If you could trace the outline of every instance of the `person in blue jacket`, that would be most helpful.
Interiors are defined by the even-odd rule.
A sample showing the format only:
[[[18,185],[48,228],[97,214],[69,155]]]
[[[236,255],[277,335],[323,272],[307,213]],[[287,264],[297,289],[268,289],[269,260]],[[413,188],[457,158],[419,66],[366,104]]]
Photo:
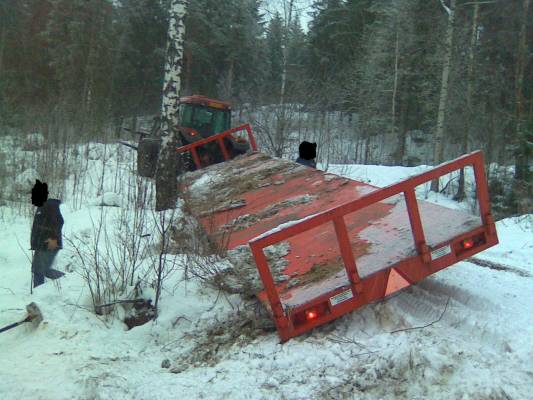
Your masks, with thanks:
[[[316,168],[316,160],[315,162],[317,144],[308,142],[303,140],[299,147],[299,156],[296,160],[296,162],[309,167]]]
[[[33,222],[31,234],[31,249],[35,251],[32,263],[33,282],[33,286],[36,287],[44,283],[44,278],[56,279],[64,275],[62,272],[52,269],[51,267],[58,252],[62,247],[62,228],[64,221],[59,208],[60,200],[54,199],[48,199],[48,186],[37,179],[32,191],[32,204],[37,207]]]

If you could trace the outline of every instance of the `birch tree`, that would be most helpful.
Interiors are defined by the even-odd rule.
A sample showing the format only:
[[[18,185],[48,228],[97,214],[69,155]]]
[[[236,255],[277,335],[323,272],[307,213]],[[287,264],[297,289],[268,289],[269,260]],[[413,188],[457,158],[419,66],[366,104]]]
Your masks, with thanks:
[[[185,29],[184,19],[186,14],[187,0],[172,0],[170,5],[165,67],[161,116],[161,129],[162,139],[156,174],[156,210],[160,211],[175,208],[177,197],[177,185],[178,159],[175,149],[178,144],[178,138],[175,128],[179,123],[179,98],[181,83],[181,76]]]

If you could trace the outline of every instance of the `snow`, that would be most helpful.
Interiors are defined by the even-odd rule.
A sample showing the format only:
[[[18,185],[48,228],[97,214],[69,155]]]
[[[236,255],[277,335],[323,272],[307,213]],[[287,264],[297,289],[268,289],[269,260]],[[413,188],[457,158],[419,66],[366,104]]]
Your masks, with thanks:
[[[304,221],[310,219],[315,216],[320,214],[319,213],[315,213],[315,214],[310,215],[300,219],[288,221],[288,222],[281,224],[274,228],[265,232],[258,236],[253,238],[251,241],[255,241],[280,231]],[[310,195],[305,195],[308,196]]]
[[[192,192],[201,193],[203,192],[203,188],[217,183],[222,181],[222,177],[218,175],[216,171],[209,171],[204,174],[191,185],[190,189]]]
[[[29,168],[24,171],[18,175],[15,179],[15,188],[19,191],[29,193],[35,183],[35,179],[39,179],[39,175],[35,169]]]
[[[92,201],[92,205],[99,206],[110,206],[119,207],[121,203],[120,196],[115,193],[111,192],[106,192]]]
[[[158,320],[128,331],[117,315],[97,316],[90,309],[91,300],[87,287],[79,273],[68,241],[58,257],[56,268],[68,273],[56,282],[49,281],[29,294],[29,255],[28,246],[31,218],[1,206],[0,253],[0,327],[24,318],[26,305],[34,300],[42,311],[44,320],[37,328],[26,324],[0,334],[0,399],[7,399],[201,399],[482,399],[497,398],[530,399],[533,385],[533,214],[496,222],[501,244],[475,256],[509,268],[495,269],[465,261],[446,269],[414,286],[398,292],[385,301],[365,307],[281,345],[275,332],[256,332],[243,325],[253,320],[256,310],[237,295],[225,295],[185,277],[186,255],[177,255],[180,268],[166,280]],[[119,148],[106,148],[109,159],[89,160],[83,199],[73,195],[74,175],[70,176],[61,208],[65,221],[64,233],[67,238],[76,235],[93,240],[93,222],[102,216],[112,230],[125,207],[93,207],[90,200],[107,193],[116,193],[125,203],[131,180],[128,158],[121,159]],[[329,171],[363,179],[376,186],[384,186],[430,167],[334,166]],[[464,206],[441,195],[429,199],[461,210]],[[196,182],[198,190],[216,176],[207,176]],[[105,167],[103,191],[97,187]],[[161,368],[162,361],[169,359],[171,368]],[[152,224],[141,233],[156,233]],[[120,246],[111,235],[108,244]],[[221,260],[220,269],[227,268],[227,261]],[[151,292],[147,289],[143,295],[149,297]]]

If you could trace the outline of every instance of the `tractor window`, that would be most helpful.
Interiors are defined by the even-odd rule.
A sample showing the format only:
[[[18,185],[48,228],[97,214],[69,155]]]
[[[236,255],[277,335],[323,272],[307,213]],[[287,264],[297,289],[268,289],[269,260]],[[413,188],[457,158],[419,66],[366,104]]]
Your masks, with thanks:
[[[210,134],[222,132],[230,128],[229,111],[197,105],[187,104],[180,104],[180,125],[201,130],[208,130]]]
[[[193,123],[192,119],[193,115],[193,111],[194,109],[192,105],[188,104],[181,104],[180,107],[179,117],[180,121],[180,125],[186,127],[193,127]]]
[[[213,114],[213,125],[214,131],[215,133],[219,133],[225,131],[229,129],[229,121],[227,121],[228,115],[230,114],[226,111],[222,110],[216,110]]]

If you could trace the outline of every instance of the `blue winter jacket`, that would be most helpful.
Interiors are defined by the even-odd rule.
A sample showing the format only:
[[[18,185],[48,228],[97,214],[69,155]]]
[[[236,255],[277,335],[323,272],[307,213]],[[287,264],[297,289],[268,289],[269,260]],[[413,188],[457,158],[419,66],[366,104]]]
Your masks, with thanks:
[[[316,161],[313,159],[309,160],[298,157],[295,162],[309,167],[316,168]]]
[[[48,199],[41,207],[37,207],[33,222],[31,234],[31,250],[44,250],[48,249],[46,241],[48,239],[56,239],[58,242],[58,248],[62,248],[62,228],[64,221],[59,208],[60,200],[54,199]]]

